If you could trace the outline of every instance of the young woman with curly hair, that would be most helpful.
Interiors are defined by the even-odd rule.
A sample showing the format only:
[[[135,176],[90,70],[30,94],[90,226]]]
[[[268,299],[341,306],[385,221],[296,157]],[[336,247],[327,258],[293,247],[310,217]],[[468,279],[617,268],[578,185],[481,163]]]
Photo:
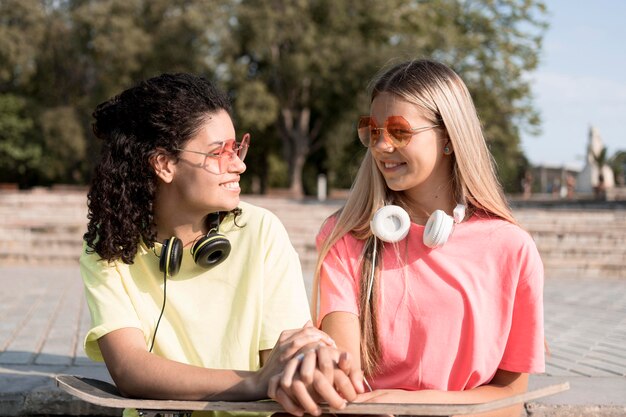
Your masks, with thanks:
[[[331,338],[307,323],[310,318],[298,257],[280,221],[271,212],[240,201],[239,178],[246,168],[243,161],[249,145],[249,134],[236,142],[228,98],[203,77],[186,74],[166,74],[141,82],[95,108],[93,132],[104,143],[88,196],[89,224],[80,265],[93,324],[85,339],[85,349],[90,359],[104,360],[117,387],[128,397],[175,399],[249,400],[267,397],[268,378],[280,372],[288,359],[311,344],[333,344]]]

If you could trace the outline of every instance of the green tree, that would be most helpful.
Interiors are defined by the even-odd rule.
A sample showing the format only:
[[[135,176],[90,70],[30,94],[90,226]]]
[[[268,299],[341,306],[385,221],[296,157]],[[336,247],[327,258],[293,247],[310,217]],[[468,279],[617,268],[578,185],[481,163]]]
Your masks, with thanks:
[[[12,149],[21,145],[32,169],[39,172],[39,181],[85,181],[93,160],[83,165],[59,155],[63,163],[48,166],[45,160],[34,158],[33,149],[40,149],[41,155],[57,155],[51,147],[62,142],[75,155],[93,159],[97,142],[86,138],[95,105],[139,80],[163,72],[190,71],[219,80],[234,97],[237,130],[250,130],[253,138],[248,171],[261,179],[257,190],[285,180],[278,172],[286,164],[289,187],[295,196],[314,191],[316,173],[326,172],[333,185],[348,186],[363,151],[356,141],[353,122],[359,113],[368,112],[367,84],[374,74],[392,58],[433,57],[453,67],[466,81],[474,97],[491,148],[506,186],[514,187],[525,160],[518,145],[521,130],[537,130],[540,121],[533,107],[528,75],[536,66],[541,44],[545,7],[540,0],[364,0],[360,2],[341,0],[5,0],[0,2],[0,93],[21,98],[20,111],[12,104],[12,114],[32,124],[12,139]]]
[[[36,69],[36,57],[40,50],[44,39],[43,24],[45,17],[45,11],[42,1],[36,0],[2,0],[0,4],[0,93],[18,88],[29,82]]]
[[[604,167],[607,163],[607,148],[603,146],[599,151],[597,154],[595,152],[591,152],[593,159],[597,166],[600,173]]]
[[[72,76],[67,79],[80,89],[79,95],[72,102],[84,127],[88,127],[91,122],[91,113],[97,104],[120,92],[140,80],[165,72],[192,72],[211,76],[212,61],[209,56],[218,36],[212,34],[213,27],[218,27],[214,20],[223,15],[219,1],[199,0],[71,0],[66,3],[65,12],[72,25],[71,40],[65,45],[71,45],[71,50],[65,53],[74,56],[75,68],[62,72]],[[91,158],[98,154],[97,149],[100,144],[93,140],[87,140],[87,154]],[[85,167],[87,173],[95,161],[91,160]]]
[[[507,190],[518,191],[520,178],[527,162],[520,148],[520,132],[526,130],[535,134],[539,132],[540,118],[532,103],[533,98],[528,75],[536,68],[546,25],[545,19],[546,7],[542,1],[508,0],[434,0],[427,2],[411,2],[406,5],[402,15],[407,27],[399,37],[398,42],[407,46],[418,45],[421,54],[433,57],[449,65],[457,71],[468,85],[483,124],[486,138],[497,163],[500,176]]]
[[[299,196],[303,194],[302,173],[308,156],[321,148],[337,124],[348,113],[354,113],[358,95],[363,91],[368,78],[387,53],[379,49],[386,25],[378,26],[369,24],[368,19],[378,11],[388,13],[387,8],[378,6],[376,2],[320,1],[286,1],[262,0],[240,2],[234,9],[234,19],[229,19],[231,34],[222,46],[222,61],[229,65],[228,80],[235,91],[251,81],[259,81],[267,86],[266,94],[279,104],[274,124],[282,143],[284,157],[287,162],[290,188],[293,195]],[[353,138],[353,134],[348,138],[332,138],[343,143]]]
[[[72,0],[68,10],[75,29],[75,43],[82,59],[88,67],[89,77],[83,81],[96,96],[95,101],[99,102],[128,87],[139,80],[165,72],[190,72],[208,74],[214,64],[211,56],[217,36],[213,32],[219,25],[218,18],[223,16],[221,1],[199,0]]]
[[[26,100],[17,96],[3,93],[0,97],[0,182],[13,182],[25,186],[26,179],[31,175],[41,159],[42,153],[42,147],[32,140],[34,122],[26,113]]]
[[[512,186],[518,183],[518,166],[524,159],[519,146],[520,129],[536,129],[539,123],[538,115],[532,106],[532,97],[527,74],[536,67],[544,24],[541,18],[546,10],[542,2],[529,0],[487,0],[465,1],[451,0],[415,1],[322,1],[244,0],[234,6],[230,37],[223,42],[222,60],[229,65],[228,78],[235,91],[250,80],[260,81],[267,85],[267,94],[275,97],[280,109],[275,123],[289,168],[290,188],[294,195],[302,195],[302,173],[308,158],[325,146],[327,155],[340,149],[344,151],[355,136],[336,126],[355,117],[358,111],[367,111],[366,84],[375,72],[392,57],[408,57],[429,56],[451,65],[466,81],[474,96],[485,130],[505,183]]]
[[[59,182],[79,183],[84,182],[83,173],[86,154],[86,143],[83,131],[83,126],[75,108],[67,106],[46,109],[40,118],[41,132],[45,148],[47,152],[42,156],[41,172],[48,178],[52,178]]]
[[[608,162],[614,173],[615,180],[618,185],[622,186],[626,185],[626,151],[618,151],[610,158],[609,162]]]

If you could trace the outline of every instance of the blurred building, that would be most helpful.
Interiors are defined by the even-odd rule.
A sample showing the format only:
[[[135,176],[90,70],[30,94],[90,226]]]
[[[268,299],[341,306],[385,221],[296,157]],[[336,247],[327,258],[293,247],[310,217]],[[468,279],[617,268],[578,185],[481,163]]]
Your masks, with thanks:
[[[532,193],[547,194],[560,198],[573,197],[580,169],[573,167],[562,165],[555,165],[543,164],[532,168],[531,173],[533,184]]]
[[[610,200],[626,198],[626,187],[616,187],[614,173],[609,164],[609,156],[598,131],[595,127],[591,126],[589,130],[589,137],[585,157],[585,164],[582,169],[572,166],[564,166],[545,164],[534,166],[527,172],[523,180],[524,195],[527,199],[531,194],[563,198],[571,198],[575,196],[585,198],[592,196],[597,199]],[[532,185],[529,190],[528,184]]]

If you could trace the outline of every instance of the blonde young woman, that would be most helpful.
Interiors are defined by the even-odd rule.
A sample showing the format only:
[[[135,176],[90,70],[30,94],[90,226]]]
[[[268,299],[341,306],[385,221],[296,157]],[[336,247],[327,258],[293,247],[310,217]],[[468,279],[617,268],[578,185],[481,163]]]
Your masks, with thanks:
[[[460,77],[445,65],[427,59],[398,64],[380,75],[373,85],[370,113],[359,120],[359,138],[368,148],[346,205],[326,222],[318,237],[319,258],[314,285],[319,291],[318,326],[335,340],[340,350],[348,351],[356,369],[362,368],[371,389],[360,395],[356,401],[418,403],[479,403],[527,391],[528,374],[544,371],[543,302],[543,265],[532,238],[518,226],[505,199],[469,92]],[[315,388],[316,368],[329,366],[319,354],[304,360],[295,375],[285,373],[270,383],[270,395],[285,405],[290,412],[319,414],[318,402],[330,393]],[[373,220],[379,209],[392,205],[397,206],[387,218]],[[499,415],[517,416],[522,405],[499,411]],[[405,236],[387,237],[404,227]],[[372,229],[382,226],[381,238],[374,236]],[[318,306],[315,293],[312,306]],[[401,208],[409,215],[404,220]]]

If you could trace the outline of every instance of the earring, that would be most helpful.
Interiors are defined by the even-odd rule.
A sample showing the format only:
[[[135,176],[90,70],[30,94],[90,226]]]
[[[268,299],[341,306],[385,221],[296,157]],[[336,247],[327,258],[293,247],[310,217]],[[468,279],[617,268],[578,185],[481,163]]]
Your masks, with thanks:
[[[447,144],[444,148],[444,154],[446,155],[450,155],[452,152],[449,146]]]

